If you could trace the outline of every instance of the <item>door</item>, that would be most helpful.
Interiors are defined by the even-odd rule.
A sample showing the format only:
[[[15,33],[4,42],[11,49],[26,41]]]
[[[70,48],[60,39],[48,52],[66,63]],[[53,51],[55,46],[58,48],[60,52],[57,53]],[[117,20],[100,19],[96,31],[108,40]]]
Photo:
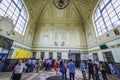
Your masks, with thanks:
[[[75,56],[75,61],[76,67],[79,67],[80,61],[80,53],[76,53]]]
[[[33,52],[32,58],[35,59],[36,57],[36,52]]]
[[[110,62],[114,63],[114,59],[111,51],[107,52],[104,52],[106,59],[109,64],[109,62],[112,63]]]
[[[93,53],[93,59],[98,61],[99,60],[98,57],[97,53]]]

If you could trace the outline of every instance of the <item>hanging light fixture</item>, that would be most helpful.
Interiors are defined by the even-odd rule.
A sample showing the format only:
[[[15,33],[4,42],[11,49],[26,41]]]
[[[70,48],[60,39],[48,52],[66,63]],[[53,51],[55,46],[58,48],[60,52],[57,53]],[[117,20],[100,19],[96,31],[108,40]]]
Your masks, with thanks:
[[[53,0],[53,3],[55,6],[56,7],[59,9],[63,9],[67,7],[70,1],[71,0]]]

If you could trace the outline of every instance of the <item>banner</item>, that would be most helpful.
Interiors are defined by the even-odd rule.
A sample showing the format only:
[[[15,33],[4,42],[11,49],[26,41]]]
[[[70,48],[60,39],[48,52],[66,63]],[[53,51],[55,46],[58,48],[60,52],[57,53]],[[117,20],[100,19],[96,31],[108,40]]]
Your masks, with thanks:
[[[23,59],[30,58],[30,51],[21,49],[17,49],[15,55],[14,54],[14,59]]]

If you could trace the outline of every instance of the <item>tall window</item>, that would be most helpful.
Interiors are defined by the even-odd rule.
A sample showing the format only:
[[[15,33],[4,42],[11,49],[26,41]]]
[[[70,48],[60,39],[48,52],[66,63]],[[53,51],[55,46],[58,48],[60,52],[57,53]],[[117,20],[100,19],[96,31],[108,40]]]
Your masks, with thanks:
[[[12,19],[15,26],[14,28],[15,30],[16,31],[21,34],[23,33],[26,25],[27,19],[28,17],[27,12],[21,0],[0,0],[0,16],[7,16]]]
[[[120,0],[100,0],[100,1],[97,7],[93,16],[95,26],[96,30],[97,36],[101,35],[117,26],[118,25],[120,24]]]

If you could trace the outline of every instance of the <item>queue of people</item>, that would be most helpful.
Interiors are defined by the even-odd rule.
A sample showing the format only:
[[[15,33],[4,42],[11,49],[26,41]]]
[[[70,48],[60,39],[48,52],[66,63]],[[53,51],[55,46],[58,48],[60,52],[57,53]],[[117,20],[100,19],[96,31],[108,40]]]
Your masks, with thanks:
[[[80,67],[81,72],[82,70],[83,79],[87,80],[85,79],[87,79],[86,76],[86,75],[88,71],[88,80],[91,80],[91,76],[92,78],[92,80],[96,80],[100,80],[99,73],[103,74],[102,75],[103,80],[108,80],[107,77],[106,73],[107,75],[106,68],[106,67],[104,63],[103,62],[93,61],[89,59],[87,62],[87,64],[86,64],[82,61],[81,60]]]
[[[41,60],[42,59],[37,60],[33,59],[23,60],[18,60],[17,64],[15,64],[12,77],[11,76],[11,80],[21,80],[21,77],[24,72],[34,72],[32,71],[40,72],[38,71],[42,69],[43,70],[49,71],[52,70],[52,67],[56,73],[56,77],[57,75],[60,76],[61,76],[62,80],[68,80],[67,77],[67,71],[69,74],[69,80],[75,80],[75,64],[73,60],[72,59],[68,60],[70,61],[68,62],[64,60],[58,60],[56,59],[54,60],[50,58],[49,59]],[[92,80],[96,80],[100,80],[99,73],[103,74],[102,75],[103,80],[108,80],[107,77],[106,72],[107,74],[106,69],[106,67],[104,63],[103,62],[93,61],[89,59],[86,64],[85,62],[84,64],[84,61],[81,61],[80,64],[80,71],[82,72],[83,80],[87,80],[86,74],[87,76],[88,74],[88,80],[91,80],[91,76],[92,78]],[[111,72],[115,72],[113,70],[113,67],[111,71]],[[113,65],[109,64],[110,67],[112,67],[112,66]]]

